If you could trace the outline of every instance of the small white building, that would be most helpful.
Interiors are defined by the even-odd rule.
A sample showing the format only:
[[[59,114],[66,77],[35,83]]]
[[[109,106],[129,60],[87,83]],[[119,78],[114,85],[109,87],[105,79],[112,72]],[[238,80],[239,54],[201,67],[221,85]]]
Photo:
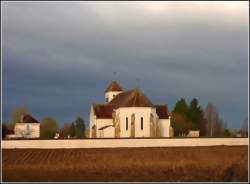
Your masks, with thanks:
[[[40,123],[30,115],[27,114],[22,116],[21,117],[19,122],[15,124],[14,131],[16,139],[17,138],[39,138],[40,136]]]
[[[198,130],[189,130],[187,137],[199,137],[200,135],[200,131]]]
[[[173,136],[173,130],[170,124],[170,117],[168,113],[167,105],[156,105],[152,104],[150,100],[145,96],[141,90],[137,89],[130,90],[125,92],[116,81],[112,81],[112,82],[106,90],[105,93],[105,104],[94,104],[91,106],[89,120],[89,138],[107,138],[114,137],[112,138],[139,137],[168,137]]]

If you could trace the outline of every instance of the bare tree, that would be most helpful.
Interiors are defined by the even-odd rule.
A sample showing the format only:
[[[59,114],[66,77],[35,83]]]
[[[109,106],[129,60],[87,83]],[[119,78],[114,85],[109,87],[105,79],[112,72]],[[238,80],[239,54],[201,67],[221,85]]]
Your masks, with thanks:
[[[13,110],[11,114],[11,125],[10,125],[13,130],[15,125],[15,124],[20,121],[22,115],[29,114],[29,113],[26,107],[18,107],[14,109]]]
[[[71,123],[64,123],[64,124],[61,130],[60,131],[60,137],[65,138],[69,137],[70,135],[70,133]]]
[[[223,134],[224,128],[224,123],[222,119],[220,119],[219,114],[217,110],[216,106],[211,103],[209,103],[206,108],[204,112],[204,117],[206,120],[207,125],[206,128],[206,135],[211,137],[216,136],[221,136]]]
[[[218,136],[222,136],[224,131],[224,121],[221,119],[220,118],[216,126],[216,131],[217,129],[216,134]]]
[[[246,117],[242,123],[241,128],[243,138],[244,137],[248,137],[248,117]]]
[[[209,103],[206,108],[204,112],[204,118],[207,120],[206,133],[207,136],[213,136],[214,125],[216,113],[216,108],[213,104]]]

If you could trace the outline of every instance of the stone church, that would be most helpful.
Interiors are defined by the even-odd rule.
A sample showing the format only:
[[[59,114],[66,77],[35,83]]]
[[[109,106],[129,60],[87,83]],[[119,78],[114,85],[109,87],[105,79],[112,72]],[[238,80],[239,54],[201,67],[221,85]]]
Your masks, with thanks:
[[[144,94],[140,89],[134,89],[126,91],[119,85],[117,81],[112,81],[112,82],[105,91],[105,104],[92,104],[90,111],[89,122],[89,138],[123,138],[146,137],[169,137],[173,136],[173,129],[170,124],[170,118],[168,110],[167,105],[154,105]]]

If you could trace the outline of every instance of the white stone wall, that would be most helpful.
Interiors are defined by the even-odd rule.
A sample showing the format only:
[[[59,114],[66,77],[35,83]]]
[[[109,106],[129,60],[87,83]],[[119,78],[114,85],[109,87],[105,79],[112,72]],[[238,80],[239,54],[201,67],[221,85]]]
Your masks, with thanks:
[[[94,113],[93,106],[91,106],[90,114],[89,119],[89,136],[91,139],[92,135],[92,126],[95,125],[96,125],[97,130],[97,134],[96,136],[97,138],[101,136],[101,134],[99,128],[101,128],[108,125],[113,125],[113,120],[111,119],[97,119],[95,114]]]
[[[90,113],[89,118],[89,136],[91,139],[92,135],[92,126],[96,124],[96,117],[94,113],[93,105],[91,105]]]
[[[122,107],[118,109],[117,109],[115,113],[118,118],[120,118],[120,137],[123,138],[130,137],[131,133],[131,120],[132,114],[135,114],[135,137],[150,137],[150,114],[153,114],[155,121],[158,121],[158,116],[156,112],[155,108],[147,107]],[[91,107],[90,118],[90,127],[91,127],[95,124],[97,127],[97,138],[103,136],[103,130],[101,133],[98,129],[108,125],[113,125],[113,120],[111,119],[96,119],[96,117],[93,112],[93,107]],[[170,119],[160,119],[159,122],[161,134],[162,137],[169,137],[170,135]],[[143,129],[141,129],[141,116],[143,119]],[[126,118],[128,118],[128,129],[126,129]],[[90,137],[92,134],[92,129],[90,129]]]
[[[40,123],[16,123],[15,126],[14,130],[16,137],[35,138],[39,138],[40,136]],[[29,125],[29,129],[28,127]]]
[[[110,102],[114,97],[120,93],[122,93],[122,91],[110,91],[105,93],[105,103]],[[108,100],[107,102],[106,100],[107,98]]]
[[[96,122],[97,130],[100,128],[105,127],[103,126],[113,125],[113,120],[111,119],[96,119]]]
[[[122,107],[115,110],[116,115],[120,120],[120,137],[123,138],[130,137],[131,133],[131,120],[132,114],[135,114],[135,137],[150,137],[150,114],[153,114],[154,120],[158,122],[158,115],[156,114],[156,110],[155,108],[147,107]],[[111,119],[97,119],[95,115],[94,114],[93,106],[91,106],[89,122],[89,128],[90,126],[89,132],[90,138],[92,135],[92,131],[91,127],[94,125],[98,126],[97,127],[97,138],[104,134],[100,132],[99,128],[101,128],[108,125],[113,125],[113,120]],[[162,137],[170,137],[170,119],[159,119],[159,122],[161,134]],[[126,118],[128,118],[128,129],[126,129]],[[141,129],[141,118],[143,118],[143,129]]]
[[[159,123],[160,127],[161,137],[170,137],[170,119],[159,119]]]
[[[116,114],[120,119],[120,126],[121,130],[120,137],[130,137],[131,133],[131,118],[132,114],[135,114],[135,137],[150,137],[150,115],[152,112],[155,113],[155,109],[153,109],[150,107],[122,107],[118,109],[117,108]],[[141,116],[143,119],[143,128],[141,131]],[[126,118],[128,118],[128,130],[126,130]]]
[[[248,138],[168,138],[154,139],[148,138],[150,139],[92,139],[62,140],[3,140],[1,141],[3,149],[26,148],[48,149],[71,148],[108,148],[129,147],[184,147],[207,146],[219,146],[223,145],[232,146],[248,145]]]

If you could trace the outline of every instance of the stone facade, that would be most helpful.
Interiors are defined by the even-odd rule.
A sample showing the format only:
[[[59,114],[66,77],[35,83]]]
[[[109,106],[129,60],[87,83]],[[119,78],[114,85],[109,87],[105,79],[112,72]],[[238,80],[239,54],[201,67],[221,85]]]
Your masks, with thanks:
[[[89,134],[91,138],[109,138],[113,136],[115,138],[126,138],[149,137],[169,137],[173,135],[171,132],[173,132],[172,128],[170,124],[170,117],[168,113],[167,105],[153,105],[147,97],[143,94],[141,90],[137,89],[132,90],[124,92],[117,82],[113,81],[110,86],[106,89],[105,94],[105,104],[94,104],[91,106],[89,122]]]

